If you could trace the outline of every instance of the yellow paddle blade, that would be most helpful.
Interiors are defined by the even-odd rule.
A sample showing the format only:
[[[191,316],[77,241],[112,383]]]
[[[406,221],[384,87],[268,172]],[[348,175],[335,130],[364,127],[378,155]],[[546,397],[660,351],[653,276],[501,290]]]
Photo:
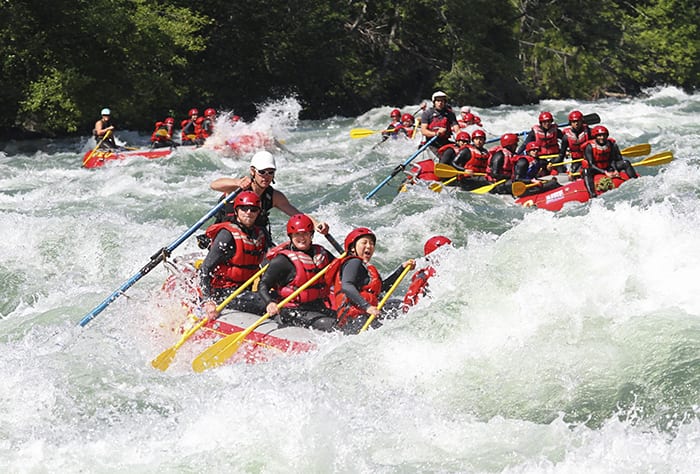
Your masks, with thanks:
[[[350,137],[353,138],[362,138],[373,134],[378,133],[378,131],[362,128],[355,128],[357,129],[352,129],[350,132]]]
[[[520,181],[516,181],[512,183],[512,189],[511,189],[513,196],[517,197],[521,195],[525,192],[527,188],[526,184]]]
[[[435,192],[442,192],[443,188],[447,185],[452,183],[453,182],[457,179],[457,175],[456,177],[451,178],[444,182],[434,182],[429,185],[429,189]]]
[[[173,361],[178,349],[197,331],[207,322],[206,318],[202,318],[198,323],[185,333],[179,341],[175,345],[168,349],[167,349],[154,359],[151,364],[154,368],[165,371]],[[191,318],[194,315],[190,315]]]
[[[194,371],[200,373],[205,370],[223,365],[238,349],[241,343],[247,335],[242,332],[233,333],[218,341],[203,352],[193,360],[192,365]]]
[[[651,145],[647,143],[643,144],[633,145],[622,150],[621,151],[621,155],[625,157],[637,157],[647,155],[651,152]]]
[[[434,166],[434,174],[441,178],[450,178],[458,176],[465,173],[449,165],[440,163],[436,163]]]
[[[657,166],[667,164],[671,162],[674,158],[672,151],[666,151],[655,155],[653,155],[633,164],[635,166]]]
[[[503,179],[496,182],[495,183],[480,187],[470,191],[473,193],[478,194],[484,194],[488,193],[493,189],[507,180]]]

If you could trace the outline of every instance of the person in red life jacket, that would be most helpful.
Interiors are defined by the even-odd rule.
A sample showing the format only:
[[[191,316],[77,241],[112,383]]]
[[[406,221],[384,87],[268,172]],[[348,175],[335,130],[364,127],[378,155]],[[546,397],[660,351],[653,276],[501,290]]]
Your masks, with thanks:
[[[428,280],[435,275],[436,271],[434,266],[435,262],[435,254],[432,258],[429,256],[439,248],[445,245],[451,245],[452,241],[447,237],[439,235],[440,236],[434,236],[427,240],[424,245],[424,255],[426,258],[427,266],[416,271],[413,275],[409,286],[402,303],[402,308],[403,312],[407,312],[410,307],[415,305],[420,299],[428,293]]]
[[[537,143],[540,155],[550,155],[559,154],[559,140],[563,139],[563,135],[557,124],[554,123],[552,113],[545,111],[539,114],[539,123],[534,125],[517,151],[518,155],[524,152],[527,144],[531,142]],[[557,174],[556,171],[551,174]]]
[[[335,328],[336,313],[331,309],[330,288],[325,278],[321,278],[280,309],[277,303],[291,294],[333,261],[335,257],[322,246],[313,244],[314,228],[313,220],[303,214],[296,214],[288,220],[287,227],[288,241],[270,250],[267,255],[269,265],[258,286],[258,293],[265,305],[267,314],[278,317],[280,324],[305,327],[329,332]]]
[[[449,143],[453,132],[458,133],[460,129],[455,115],[447,104],[447,94],[441,91],[437,91],[432,95],[433,107],[426,109],[421,116],[421,132],[426,140],[437,137],[431,144],[429,148],[436,154],[441,147]]]
[[[123,147],[118,146],[115,140],[114,133],[116,127],[111,120],[111,112],[109,108],[103,108],[101,111],[101,118],[95,122],[93,133],[93,137],[98,144],[100,149],[119,149]],[[109,135],[105,135],[109,132]]]
[[[548,161],[539,158],[539,148],[537,142],[531,142],[526,145],[526,155],[518,157],[513,169],[513,182],[518,181],[528,184],[538,184],[529,188],[520,196],[526,196],[540,193],[554,189],[561,186],[555,176],[548,180],[540,180],[539,178],[549,175]]]
[[[592,128],[591,134],[594,138],[584,147],[583,153],[585,161],[583,167],[583,177],[590,197],[593,198],[597,196],[595,180],[595,175],[602,174],[609,178],[620,178],[620,172],[625,172],[627,177],[636,179],[638,175],[630,162],[622,157],[619,148],[614,139],[609,138],[609,132],[606,127],[599,125]]]
[[[569,159],[574,160],[583,159],[583,150],[585,146],[592,138],[589,127],[583,122],[583,115],[579,110],[574,110],[568,115],[569,123],[569,127],[564,128],[559,155],[552,163],[555,165],[564,161],[567,154],[569,155]],[[572,164],[570,169],[572,174],[578,172],[581,167],[581,162]],[[565,172],[565,167],[557,167],[558,172]]]
[[[233,204],[235,212],[228,220],[211,225],[205,232],[211,240],[210,248],[200,268],[200,287],[204,310],[208,319],[217,317],[216,306],[237,288],[250,279],[259,269],[267,247],[267,238],[263,228],[255,223],[261,212],[261,201],[258,195],[251,191],[244,191],[237,195]],[[250,292],[244,292],[230,303],[228,307],[261,315],[265,308],[258,296]]]
[[[391,122],[387,125],[385,129],[382,133],[383,141],[390,137],[394,137],[398,136],[398,132],[402,125],[401,116],[401,111],[398,109],[393,109],[390,114]]]
[[[401,118],[401,123],[396,129],[397,133],[402,134],[407,138],[413,138],[414,133],[415,123],[413,115],[408,113],[404,113]]]
[[[471,190],[490,184],[487,177],[488,171],[488,163],[490,156],[489,151],[485,148],[486,134],[482,129],[478,129],[473,132],[471,137],[472,143],[459,153],[452,162],[452,166],[468,173],[458,176],[456,184],[465,190]]]
[[[196,135],[197,133],[196,143],[199,145],[203,145],[206,139],[214,133],[214,129],[216,117],[216,110],[212,108],[207,108],[204,112],[204,116],[200,122],[199,118],[196,123]]]
[[[514,165],[518,158],[515,152],[519,139],[517,134],[507,133],[500,137],[500,144],[494,147],[489,150],[490,156],[488,166],[488,172],[491,179],[495,181],[506,180],[506,182],[494,188],[490,193],[499,194],[512,194],[512,182]]]
[[[181,124],[181,145],[192,145],[196,144],[197,132],[197,128],[196,123],[199,117],[199,111],[195,108],[191,108],[188,113],[189,118],[182,121]]]
[[[389,289],[400,275],[406,266],[415,267],[415,261],[411,258],[398,267],[390,276],[383,280],[375,266],[371,265],[370,261],[375,251],[376,236],[369,228],[360,227],[352,230],[345,238],[344,245],[346,256],[336,262],[337,267],[333,271],[329,271],[333,287],[334,307],[337,313],[337,327],[346,334],[357,334],[371,314],[377,317],[381,314],[377,307],[381,293]],[[375,318],[371,327],[378,327],[382,324]]]
[[[474,123],[473,120],[474,115],[471,112],[470,107],[466,106],[462,106],[460,109],[460,116],[458,119],[458,124],[461,129],[465,129],[468,125],[472,125]]]
[[[467,132],[461,131],[455,137],[455,143],[449,143],[438,149],[437,154],[440,163],[454,166],[455,163],[466,163],[469,159],[471,155],[465,157],[464,154],[469,152],[469,146],[471,139],[470,135]]]
[[[303,213],[291,204],[285,194],[273,188],[274,178],[276,171],[276,163],[272,154],[267,151],[257,151],[250,161],[250,175],[242,178],[219,178],[213,181],[210,186],[212,190],[221,192],[225,195],[240,189],[252,191],[261,198],[262,206],[262,212],[258,217],[257,224],[265,228],[270,236],[269,211],[275,207],[289,216]],[[315,229],[322,234],[327,234],[329,229],[328,224],[317,221],[311,216]],[[230,204],[224,206],[222,210],[216,217],[217,222],[225,220],[227,215],[231,214],[233,210]]]
[[[174,123],[174,117],[168,117],[163,121],[155,122],[155,127],[151,137],[152,148],[171,147],[176,146],[172,139]]]

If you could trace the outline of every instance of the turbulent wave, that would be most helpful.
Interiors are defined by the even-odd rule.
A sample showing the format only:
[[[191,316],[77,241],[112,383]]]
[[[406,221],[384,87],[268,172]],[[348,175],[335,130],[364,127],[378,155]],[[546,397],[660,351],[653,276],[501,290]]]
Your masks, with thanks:
[[[10,143],[0,145],[0,371],[0,406],[5,418],[0,430],[0,468],[6,472],[156,472],[694,472],[700,463],[700,360],[700,294],[697,290],[700,193],[700,95],[660,87],[639,98],[593,102],[547,101],[528,107],[472,108],[482,119],[490,135],[529,129],[540,110],[550,110],[561,123],[572,108],[598,113],[621,145],[649,142],[655,152],[672,149],[676,160],[664,167],[639,169],[643,177],[589,203],[571,206],[558,213],[519,208],[498,197],[417,189],[396,195],[399,175],[368,202],[363,196],[416,150],[415,143],[349,138],[350,128],[383,129],[392,106],[378,107],[358,117],[336,117],[322,121],[298,121],[299,106],[293,99],[261,106],[261,115],[250,128],[273,131],[287,149],[276,154],[279,168],[276,184],[296,206],[328,222],[338,241],[357,224],[373,228],[379,237],[375,262],[385,275],[406,258],[420,256],[424,240],[437,233],[450,236],[456,245],[444,253],[428,297],[404,317],[357,337],[328,336],[317,351],[253,366],[229,366],[195,375],[188,364],[204,347],[186,344],[167,373],[152,370],[150,360],[176,340],[170,330],[182,321],[184,310],[158,292],[167,271],[160,265],[83,329],[75,327],[83,316],[149,261],[151,255],[177,238],[213,206],[218,196],[207,187],[216,176],[246,174],[249,157],[222,156],[211,150],[184,153],[167,160],[132,160],[89,171],[79,167],[90,139]],[[272,213],[275,238],[283,239],[284,215]],[[192,238],[176,249],[177,256],[198,250]],[[147,134],[124,133],[130,144],[147,141]],[[401,109],[412,113],[418,106],[410,103]]]

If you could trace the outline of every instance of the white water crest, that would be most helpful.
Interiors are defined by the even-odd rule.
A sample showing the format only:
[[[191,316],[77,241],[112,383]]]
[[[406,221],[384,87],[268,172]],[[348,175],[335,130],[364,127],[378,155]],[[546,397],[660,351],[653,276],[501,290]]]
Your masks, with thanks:
[[[379,145],[380,134],[351,140],[351,128],[383,129],[389,122],[389,104],[355,117],[339,117],[318,121],[298,120],[299,105],[294,99],[261,105],[259,118],[245,126],[274,134],[285,147],[275,152],[278,168],[275,185],[299,208],[330,224],[332,234],[341,242],[348,231],[362,224],[379,235],[374,262],[385,276],[408,257],[421,257],[424,240],[435,234],[449,235],[455,246],[442,252],[431,293],[404,317],[355,337],[327,335],[315,352],[280,357],[264,364],[226,366],[195,375],[189,364],[206,347],[203,342],[185,344],[166,373],[151,368],[152,359],[179,339],[174,329],[186,318],[178,302],[159,291],[168,272],[159,264],[82,329],[76,325],[86,314],[146,265],[153,254],[177,239],[214,206],[219,196],[208,188],[213,178],[247,174],[250,156],[226,156],[206,148],[160,160],[131,159],[89,171],[80,167],[91,139],[0,143],[0,412],[0,471],[5,472],[376,472],[384,473],[444,472],[672,472],[695,473],[700,462],[700,251],[700,95],[660,87],[639,98],[592,102],[548,101],[525,107],[475,108],[490,136],[530,129],[540,111],[549,110],[561,124],[572,109],[598,113],[621,147],[650,142],[653,154],[672,149],[675,161],[660,167],[638,167],[641,177],[588,203],[569,205],[558,213],[517,207],[498,196],[418,189],[396,195],[400,174],[368,201],[364,196],[416,151],[416,143],[391,139]],[[146,144],[151,131],[118,133],[119,138],[134,146]],[[273,210],[273,235],[282,242],[286,216]],[[172,253],[175,257],[199,250],[191,237]],[[415,112],[417,103],[401,106],[403,112]]]

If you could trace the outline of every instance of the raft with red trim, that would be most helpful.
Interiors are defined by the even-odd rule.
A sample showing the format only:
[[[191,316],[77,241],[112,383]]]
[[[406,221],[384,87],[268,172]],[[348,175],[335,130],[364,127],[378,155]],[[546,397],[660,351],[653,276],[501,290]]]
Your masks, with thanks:
[[[196,146],[182,146],[175,148],[166,147],[160,148],[142,148],[130,150],[97,150],[95,151],[91,150],[85,153],[83,160],[82,166],[86,168],[95,168],[103,166],[110,161],[118,161],[133,158],[142,158],[151,159],[168,158],[174,155],[177,151],[192,150],[196,149]]]
[[[301,327],[281,325],[273,318],[269,318],[246,337],[244,342],[230,361],[252,363],[264,362],[283,354],[291,354],[307,352],[317,348],[316,340],[322,333]],[[183,333],[194,326],[200,319],[196,316],[197,310],[195,303],[198,290],[196,283],[198,266],[205,255],[199,254],[191,254],[169,260],[167,265],[171,273],[163,284],[163,291],[170,296],[182,299],[182,304],[189,316],[178,332]],[[191,341],[209,340],[213,343],[222,338],[234,333],[243,331],[259,319],[260,315],[228,309],[224,309],[216,320],[208,322],[192,336]]]
[[[239,155],[254,152],[259,150],[272,148],[275,144],[274,140],[268,135],[262,132],[253,132],[231,137],[227,139],[225,143],[232,152]]]
[[[584,203],[591,199],[585,184],[584,179],[578,179],[567,183],[562,183],[562,186],[548,191],[515,199],[515,203],[527,207],[535,207],[552,211],[559,211],[566,203],[573,202],[577,202]],[[626,174],[622,173],[620,178],[607,178],[612,185],[604,186],[600,185],[601,180],[607,177],[600,173],[593,178],[596,185],[596,195],[600,195],[610,189],[616,188],[629,179]]]

